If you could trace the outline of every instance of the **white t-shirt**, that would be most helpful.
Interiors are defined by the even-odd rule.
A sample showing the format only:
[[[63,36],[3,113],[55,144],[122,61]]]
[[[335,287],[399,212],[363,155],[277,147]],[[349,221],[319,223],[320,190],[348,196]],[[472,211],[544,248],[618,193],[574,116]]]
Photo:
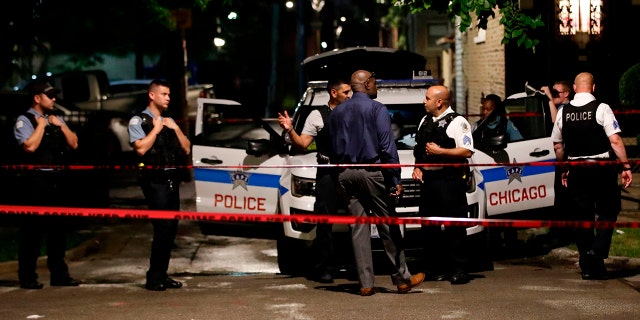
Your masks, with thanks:
[[[306,119],[303,129],[301,133],[312,136],[317,136],[318,132],[324,127],[324,123],[321,115],[318,110],[312,110]]]

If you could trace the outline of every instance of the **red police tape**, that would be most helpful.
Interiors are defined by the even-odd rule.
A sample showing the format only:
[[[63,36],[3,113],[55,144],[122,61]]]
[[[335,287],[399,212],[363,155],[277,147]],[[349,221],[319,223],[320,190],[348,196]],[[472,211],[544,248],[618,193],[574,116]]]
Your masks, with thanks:
[[[532,228],[545,227],[587,228],[594,227],[611,228],[615,227],[632,228],[640,228],[640,222],[563,221],[549,220],[521,220],[454,218],[436,217],[432,218],[410,217],[362,217],[327,215],[301,215],[226,213],[150,210],[138,209],[88,208],[22,206],[14,205],[0,205],[0,214],[23,215],[46,215],[76,217],[103,218],[162,219],[196,220],[225,222],[278,223],[286,222],[303,223],[350,224],[407,224],[461,226],[469,227],[479,225],[490,227]],[[217,169],[287,168],[332,167],[342,168],[371,166],[385,168],[445,166],[494,166],[498,164],[448,164],[338,164],[316,165],[233,165],[229,166],[215,165]],[[48,168],[67,170],[124,170],[139,169],[139,166],[100,166],[88,165],[54,166],[30,165],[1,165],[0,170],[30,170]],[[502,164],[512,166],[598,166],[621,165],[620,161],[567,161],[565,162],[539,162]],[[211,166],[183,166],[179,168],[191,169]],[[640,161],[631,159],[628,164],[637,165]],[[161,167],[143,166],[147,169],[161,169]]]
[[[527,220],[483,219],[433,217],[429,218],[417,217],[359,217],[335,215],[308,215],[257,214],[235,213],[219,213],[133,209],[91,208],[56,207],[0,205],[0,214],[5,215],[51,216],[99,218],[152,219],[165,219],[194,220],[216,222],[261,223],[276,223],[289,222],[300,223],[351,224],[389,224],[404,225],[408,224],[431,225],[459,226],[470,227],[480,225],[487,227],[534,228],[545,227],[586,228],[594,227],[599,228],[640,228],[640,222],[618,222],[584,221]]]
[[[332,167],[345,168],[355,167],[360,168],[368,167],[391,168],[414,167],[461,167],[465,166],[474,167],[503,166],[557,166],[561,167],[596,166],[624,165],[619,161],[603,160],[601,161],[565,161],[525,162],[527,163],[513,162],[500,164],[492,163],[452,163],[404,164],[400,163],[396,164],[322,164],[286,165],[215,165],[216,169],[226,168],[227,169],[245,169],[268,168],[330,168]],[[40,169],[79,170],[124,170],[151,169],[163,169],[166,167],[154,166],[143,166],[101,165],[76,165],[62,166],[40,165],[0,165],[0,171],[20,171]],[[171,168],[182,169],[207,168],[213,167],[209,165],[187,165],[185,166],[176,166]],[[640,160],[630,160],[624,163],[634,166],[640,164]]]

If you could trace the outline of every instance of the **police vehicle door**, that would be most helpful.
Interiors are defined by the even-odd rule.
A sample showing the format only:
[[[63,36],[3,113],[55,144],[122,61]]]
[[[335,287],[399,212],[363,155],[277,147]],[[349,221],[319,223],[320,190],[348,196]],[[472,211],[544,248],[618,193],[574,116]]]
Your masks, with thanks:
[[[274,150],[275,143],[265,126],[270,126],[274,131],[279,129],[278,123],[269,123],[247,118],[249,113],[240,103],[231,100],[199,98],[192,155],[196,193],[196,211],[201,212],[263,214],[276,214],[278,206],[280,179],[283,169],[278,167],[283,164],[283,159]]]
[[[552,127],[548,113],[545,107],[546,102],[536,97],[525,97],[505,100],[508,118],[513,122],[523,136],[523,140],[508,143],[500,156],[501,162],[507,159],[506,165],[496,165],[496,155],[476,150],[473,161],[477,164],[491,164],[495,166],[479,166],[484,179],[483,183],[486,200],[486,217],[554,206],[555,153],[550,135],[550,131]]]

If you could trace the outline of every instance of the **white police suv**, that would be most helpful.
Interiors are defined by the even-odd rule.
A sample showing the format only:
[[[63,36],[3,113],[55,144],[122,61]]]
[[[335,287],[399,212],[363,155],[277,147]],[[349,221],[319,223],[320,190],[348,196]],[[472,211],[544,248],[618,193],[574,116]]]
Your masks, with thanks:
[[[194,142],[192,151],[196,192],[196,208],[198,212],[259,214],[268,215],[313,215],[315,179],[317,161],[313,145],[303,152],[289,146],[276,119],[251,119],[245,107],[234,101],[217,99],[199,99]],[[472,158],[467,193],[469,218],[538,218],[538,213],[553,207],[555,160],[550,134],[551,126],[546,103],[537,97],[523,97],[506,101],[510,118],[525,138],[499,147],[499,152],[477,150]],[[418,210],[419,184],[411,179],[414,139],[418,124],[425,112],[423,101],[427,87],[438,82],[433,79],[415,79],[409,75],[408,79],[377,79],[378,100],[388,106],[402,167],[401,175],[404,192],[398,202],[397,211],[403,217],[416,217]],[[298,222],[270,223],[224,223],[218,222],[201,222],[202,233],[277,239],[278,261],[281,272],[285,274],[298,274],[305,271],[306,254],[315,235],[315,224]],[[301,98],[293,116],[294,129],[300,132],[310,111],[329,100],[325,81],[309,81],[307,89]],[[468,227],[467,233],[473,240],[475,259],[485,269],[492,268],[491,256],[488,252],[487,228],[476,225]],[[349,253],[351,249],[346,225],[335,224],[333,229],[337,252]],[[403,226],[407,249],[420,249],[419,225],[408,224]],[[496,153],[500,154],[500,165],[496,164]]]

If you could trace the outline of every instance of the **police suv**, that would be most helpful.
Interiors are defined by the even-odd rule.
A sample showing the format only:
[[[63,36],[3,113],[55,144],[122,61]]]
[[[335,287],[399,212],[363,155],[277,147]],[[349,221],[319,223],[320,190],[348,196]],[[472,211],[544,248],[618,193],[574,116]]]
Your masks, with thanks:
[[[315,179],[317,162],[314,144],[302,152],[291,147],[276,119],[247,119],[248,110],[235,101],[216,99],[198,99],[196,134],[192,151],[196,192],[196,210],[200,212],[225,213],[238,213],[293,216],[313,214]],[[555,156],[550,135],[551,124],[546,103],[537,97],[524,97],[506,100],[510,118],[525,138],[521,141],[498,145],[492,150],[477,150],[471,159],[467,193],[469,218],[538,218],[538,211],[548,212],[553,205],[554,189]],[[414,161],[413,150],[418,123],[425,113],[423,102],[427,88],[439,81],[419,76],[406,79],[377,79],[378,95],[376,99],[387,106],[400,158],[402,183],[404,191],[397,204],[398,215],[405,217],[416,217],[418,212],[419,183],[411,179]],[[306,254],[315,235],[315,224],[298,222],[223,224],[219,222],[202,222],[201,227],[202,233],[277,239],[278,261],[281,272],[285,274],[297,274],[305,271]],[[308,81],[308,87],[299,102],[293,117],[294,130],[300,132],[309,113],[329,100],[325,81]],[[475,239],[469,242],[476,247],[473,251],[478,268],[491,269],[492,264],[486,228],[480,225],[467,227],[467,234]],[[348,253],[351,249],[346,225],[334,224],[334,239],[338,253]],[[402,226],[408,250],[421,248],[419,225],[407,224]],[[378,242],[375,226],[372,226],[372,241]],[[499,151],[502,158],[497,165],[496,156]]]

